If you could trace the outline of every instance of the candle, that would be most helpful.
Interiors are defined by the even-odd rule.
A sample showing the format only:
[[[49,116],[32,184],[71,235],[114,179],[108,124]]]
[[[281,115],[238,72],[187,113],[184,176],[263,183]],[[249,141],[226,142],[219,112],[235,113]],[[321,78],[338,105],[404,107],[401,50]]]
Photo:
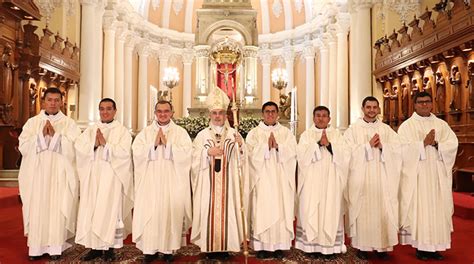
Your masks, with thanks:
[[[295,89],[293,88],[290,93],[291,98],[290,109],[290,120],[291,122],[295,121],[295,101],[296,103],[295,98]]]
[[[298,106],[297,99],[297,88],[295,85],[294,89],[294,93],[293,93],[295,105],[294,116],[295,114],[294,119],[294,121],[297,121],[298,119],[298,114],[297,110]]]

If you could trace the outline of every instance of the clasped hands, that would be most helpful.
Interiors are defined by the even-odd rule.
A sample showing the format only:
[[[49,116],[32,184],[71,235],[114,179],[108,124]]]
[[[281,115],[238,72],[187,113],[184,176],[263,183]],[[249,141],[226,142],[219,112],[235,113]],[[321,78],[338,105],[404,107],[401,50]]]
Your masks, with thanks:
[[[54,128],[50,122],[51,121],[47,120],[45,126],[43,128],[43,136],[47,136],[48,135],[52,137],[54,136],[55,132]]]
[[[431,129],[429,133],[425,136],[425,138],[423,142],[425,147],[428,145],[435,146],[437,145],[437,142],[435,140],[435,130],[433,129]]]
[[[330,143],[327,137],[326,131],[325,128],[322,132],[321,138],[319,142],[317,143],[322,146],[326,146],[326,147],[330,145]]]
[[[106,141],[105,138],[102,133],[100,129],[98,128],[96,132],[95,147],[104,146],[106,145]]]
[[[162,128],[160,128],[156,136],[155,141],[155,147],[159,146],[160,145],[165,145],[167,144],[167,140],[165,134],[163,132]]]
[[[380,137],[378,133],[374,134],[374,135],[369,142],[369,143],[371,147],[375,147],[381,149],[382,149],[382,145]]]
[[[276,148],[274,149],[278,150],[278,145],[274,136],[273,132],[271,132],[269,137],[268,140],[268,146],[270,151],[272,148]]]

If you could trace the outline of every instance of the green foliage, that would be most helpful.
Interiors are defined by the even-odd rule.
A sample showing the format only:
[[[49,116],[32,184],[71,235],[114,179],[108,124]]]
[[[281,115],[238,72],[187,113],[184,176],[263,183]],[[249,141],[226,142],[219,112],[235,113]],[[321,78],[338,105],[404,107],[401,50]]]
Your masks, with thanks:
[[[199,132],[209,126],[209,118],[200,116],[198,117],[185,117],[173,120],[176,124],[182,127],[187,131],[191,138],[195,138]],[[239,133],[245,138],[250,130],[255,127],[259,124],[260,120],[259,118],[251,117],[245,117],[240,119]]]

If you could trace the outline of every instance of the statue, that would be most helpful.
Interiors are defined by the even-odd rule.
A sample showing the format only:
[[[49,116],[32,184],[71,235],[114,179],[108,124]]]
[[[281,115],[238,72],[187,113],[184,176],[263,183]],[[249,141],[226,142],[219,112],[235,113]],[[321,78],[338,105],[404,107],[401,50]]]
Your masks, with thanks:
[[[30,116],[34,116],[37,114],[36,111],[36,101],[38,97],[38,90],[35,83],[31,83],[29,87],[29,94],[30,104],[29,108],[30,112]]]
[[[423,79],[423,91],[428,93],[432,96],[433,96],[432,91],[432,82],[430,77],[429,76],[425,76]]]
[[[456,111],[461,109],[461,96],[460,92],[461,80],[461,75],[459,71],[459,69],[457,65],[453,65],[451,69],[451,74],[450,79],[449,79],[452,86],[451,93],[452,96],[450,106],[451,110]]]
[[[398,99],[398,87],[396,86],[392,86],[393,94],[391,94],[390,99],[394,101],[394,112],[392,116],[392,120],[397,122],[399,114]]]
[[[439,69],[436,73],[436,100],[438,108],[438,113],[444,113],[445,111],[446,90],[446,87],[445,80],[440,70]]]
[[[13,79],[13,73],[18,67],[18,65],[15,65],[11,62],[13,58],[13,51],[11,46],[7,42],[3,47],[3,52],[1,56],[0,67],[0,115],[1,123],[8,124],[12,119],[11,115],[12,111],[12,103],[14,86]]]
[[[412,99],[412,101],[414,101],[414,97],[420,92],[420,87],[418,81],[418,79],[414,77],[413,79],[412,77],[412,87],[410,95],[411,95]]]
[[[468,90],[468,108],[470,109],[474,109],[474,93],[473,89],[474,75],[474,61],[469,61],[468,64],[468,79],[466,87]]]
[[[383,105],[384,109],[383,116],[383,121],[385,122],[389,122],[390,120],[390,99],[391,97],[390,92],[388,88],[386,88],[385,87],[383,96],[384,100]]]
[[[402,112],[403,118],[404,120],[408,118],[409,112],[409,101],[408,92],[408,88],[406,83],[402,83],[401,85],[402,101]]]

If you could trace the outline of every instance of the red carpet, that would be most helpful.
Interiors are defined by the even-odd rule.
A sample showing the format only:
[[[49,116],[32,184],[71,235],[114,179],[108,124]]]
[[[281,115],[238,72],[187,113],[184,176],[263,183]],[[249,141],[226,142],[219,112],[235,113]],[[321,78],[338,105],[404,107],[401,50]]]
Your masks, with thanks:
[[[462,192],[453,192],[454,208],[454,215],[462,218],[467,219],[474,220],[474,195],[473,197],[470,193]]]
[[[0,188],[0,264],[35,263],[39,263],[46,262],[47,258],[42,261],[30,262],[27,259],[27,252],[26,239],[23,235],[22,219],[21,214],[21,207],[18,200],[18,188]],[[474,247],[472,247],[474,235],[474,220],[464,219],[454,216],[453,219],[455,232],[452,235],[452,248],[443,254],[446,260],[440,261],[418,261],[415,256],[415,250],[409,246],[396,246],[394,252],[391,253],[391,259],[387,261],[381,261],[372,257],[369,263],[454,263],[474,263]],[[193,257],[189,259],[177,259],[177,264],[185,260],[188,264],[191,259],[204,263],[212,263],[198,258]],[[273,260],[265,261],[261,261],[251,258],[248,263],[264,263],[269,264],[278,262]],[[236,256],[232,259],[234,263],[243,261],[243,257]],[[361,263],[361,260],[355,259],[346,259],[348,263]],[[131,244],[130,237],[125,244]],[[318,263],[323,261],[313,261],[310,263]],[[298,264],[300,261],[291,261]],[[354,252],[351,252],[352,257]]]

